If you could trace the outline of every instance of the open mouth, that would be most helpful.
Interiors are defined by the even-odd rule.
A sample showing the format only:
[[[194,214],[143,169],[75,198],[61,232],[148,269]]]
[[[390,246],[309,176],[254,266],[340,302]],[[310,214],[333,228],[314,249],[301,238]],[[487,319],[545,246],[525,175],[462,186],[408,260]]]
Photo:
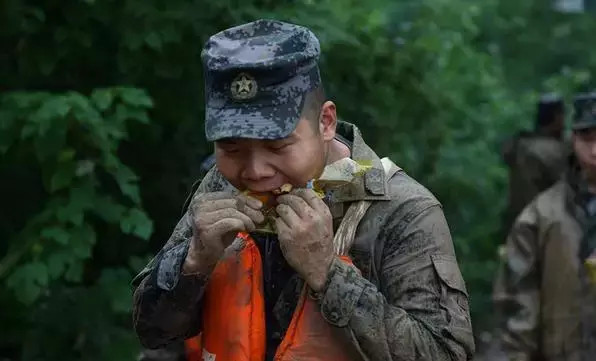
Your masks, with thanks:
[[[318,197],[328,202],[334,191],[344,187],[356,186],[362,182],[362,178],[366,172],[372,168],[372,161],[360,160],[362,161],[355,161],[346,157],[326,166],[323,172],[318,179],[312,179],[306,184],[305,188],[310,189],[316,193]],[[245,191],[244,194],[260,200],[264,205],[262,211],[265,217],[265,221],[261,224],[257,226],[256,232],[270,233],[277,234],[275,222],[277,215],[276,211],[277,201],[277,197],[284,194],[290,193],[294,187],[290,184],[284,184],[279,188],[272,191],[264,193]]]
[[[255,232],[268,233],[276,234],[277,232],[275,221],[277,217],[276,209],[277,203],[277,197],[281,195],[290,193],[294,187],[290,184],[285,184],[280,187],[270,192],[264,192],[266,193],[259,192],[245,191],[244,194],[259,200],[263,203],[262,213],[264,214],[265,221],[257,226]]]

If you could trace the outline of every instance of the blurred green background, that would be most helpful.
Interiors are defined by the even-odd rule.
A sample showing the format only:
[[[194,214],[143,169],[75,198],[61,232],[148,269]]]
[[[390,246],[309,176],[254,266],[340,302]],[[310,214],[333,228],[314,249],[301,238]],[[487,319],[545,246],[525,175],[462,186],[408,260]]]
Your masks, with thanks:
[[[390,157],[437,195],[444,205],[471,298],[476,331],[491,329],[490,291],[496,264],[496,248],[504,238],[500,226],[507,190],[506,170],[499,157],[499,142],[522,128],[531,128],[535,102],[541,92],[556,91],[568,97],[574,92],[589,89],[594,85],[596,16],[592,13],[555,11],[552,3],[542,0],[417,0],[243,0],[1,0],[0,11],[0,360],[134,360],[140,348],[132,329],[130,279],[164,243],[182,211],[183,202],[199,172],[200,161],[213,150],[203,136],[203,84],[200,51],[208,36],[224,28],[260,18],[278,18],[311,27],[322,41],[322,73],[329,97],[337,103],[340,117],[356,123],[379,154]]]

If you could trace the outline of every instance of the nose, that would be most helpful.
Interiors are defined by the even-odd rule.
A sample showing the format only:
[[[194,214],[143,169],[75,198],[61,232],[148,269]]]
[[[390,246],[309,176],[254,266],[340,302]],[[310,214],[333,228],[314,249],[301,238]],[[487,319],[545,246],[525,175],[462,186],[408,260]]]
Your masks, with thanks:
[[[246,158],[244,166],[241,174],[242,178],[247,181],[256,182],[265,179],[269,178],[275,175],[275,170],[269,163],[266,157],[260,154],[254,154],[254,153]]]

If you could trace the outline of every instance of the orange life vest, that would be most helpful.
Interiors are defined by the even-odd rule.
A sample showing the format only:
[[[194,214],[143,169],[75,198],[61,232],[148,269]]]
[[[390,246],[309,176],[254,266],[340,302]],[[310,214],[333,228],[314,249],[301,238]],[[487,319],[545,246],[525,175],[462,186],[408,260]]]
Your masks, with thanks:
[[[245,247],[238,254],[222,259],[215,268],[206,287],[203,299],[203,316],[202,333],[196,337],[186,341],[187,359],[191,361],[264,361],[266,347],[265,308],[261,257],[257,246],[252,238],[245,232],[237,235],[245,241]],[[289,327],[275,355],[275,361],[314,361],[325,360],[344,361],[357,359],[357,355],[350,351],[354,349],[348,346],[349,341],[344,335],[340,335],[341,330],[331,325],[324,320],[316,303],[308,294],[306,285],[301,294]],[[343,261],[350,262],[346,257],[342,257]]]

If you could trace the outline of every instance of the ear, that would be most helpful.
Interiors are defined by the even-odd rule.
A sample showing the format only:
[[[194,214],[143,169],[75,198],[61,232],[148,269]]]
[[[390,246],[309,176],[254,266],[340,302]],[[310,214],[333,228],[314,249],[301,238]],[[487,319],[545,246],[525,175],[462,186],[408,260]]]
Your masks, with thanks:
[[[336,134],[337,120],[336,108],[335,104],[331,101],[326,101],[322,106],[319,118],[319,131],[322,136],[324,141],[329,141],[333,140]]]

